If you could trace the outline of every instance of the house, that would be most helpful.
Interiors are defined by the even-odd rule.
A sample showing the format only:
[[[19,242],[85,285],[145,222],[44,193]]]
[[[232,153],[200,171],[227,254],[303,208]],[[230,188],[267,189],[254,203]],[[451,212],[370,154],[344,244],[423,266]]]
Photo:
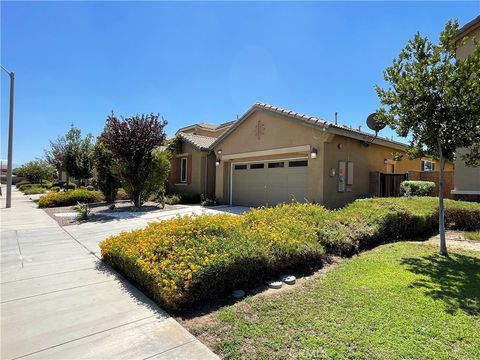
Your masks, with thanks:
[[[463,148],[459,148],[456,153],[455,168],[455,187],[452,191],[454,198],[466,200],[480,201],[480,167],[467,167],[461,157],[468,152],[468,149]],[[459,30],[456,36],[456,40],[458,45],[456,55],[458,59],[466,59],[473,50],[475,45],[474,43],[475,39],[480,43],[480,15],[468,23]],[[462,41],[465,37],[469,37],[466,43],[462,43]]]
[[[435,161],[427,158],[411,160],[404,156],[400,160],[398,155],[405,154],[406,148],[404,144],[348,127],[335,124],[319,118],[298,113],[262,103],[255,103],[239,120],[219,125],[197,124],[178,130],[176,139],[182,145],[173,161],[169,190],[182,193],[200,193],[226,204],[251,206],[270,205],[291,201],[293,197],[299,201],[314,201],[333,208],[342,206],[358,198],[372,196],[372,173],[406,173],[410,171],[425,171],[436,167]],[[452,164],[448,164],[446,168],[452,170]]]
[[[177,151],[172,160],[170,176],[168,187],[169,192],[184,194],[195,195],[202,194],[208,198],[215,199],[215,156],[211,150],[211,146],[215,140],[227,130],[234,122],[228,122],[218,125],[213,125],[206,123],[201,123],[192,125],[179,129],[176,133]]]

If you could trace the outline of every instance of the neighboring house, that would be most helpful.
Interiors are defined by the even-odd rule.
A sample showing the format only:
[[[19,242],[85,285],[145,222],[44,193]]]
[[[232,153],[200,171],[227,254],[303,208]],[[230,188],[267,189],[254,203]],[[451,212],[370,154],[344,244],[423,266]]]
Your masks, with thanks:
[[[458,199],[463,199],[467,200],[480,201],[480,167],[467,167],[460,157],[468,152],[468,149],[463,148],[459,148],[456,153],[455,168],[455,187],[452,191],[453,196]],[[458,59],[465,59],[473,51],[475,44],[474,39],[480,43],[480,15],[459,30],[456,37],[457,42],[462,41],[463,38],[468,37],[468,41],[464,44],[458,43],[457,54],[456,53]]]
[[[211,150],[211,146],[215,140],[227,130],[234,122],[229,122],[219,125],[213,125],[205,123],[195,124],[181,129],[177,131],[176,136],[181,142],[181,151],[175,155],[172,161],[172,165],[168,187],[169,192],[184,194],[197,195],[201,194],[211,199],[215,198],[215,156]]]
[[[404,154],[407,145],[381,137],[373,139],[372,135],[355,129],[330,123],[324,120],[256,102],[239,120],[217,126],[202,124],[193,125],[179,130],[176,135],[182,141],[182,149],[173,162],[169,191],[205,195],[226,204],[251,206],[270,205],[291,201],[293,197],[299,201],[315,201],[329,207],[340,207],[358,198],[376,195],[371,191],[371,173],[406,173],[410,171],[434,171],[437,165],[434,160],[426,158],[411,160],[404,156],[402,160],[394,161],[394,153]],[[447,171],[452,169],[452,164],[447,164]]]

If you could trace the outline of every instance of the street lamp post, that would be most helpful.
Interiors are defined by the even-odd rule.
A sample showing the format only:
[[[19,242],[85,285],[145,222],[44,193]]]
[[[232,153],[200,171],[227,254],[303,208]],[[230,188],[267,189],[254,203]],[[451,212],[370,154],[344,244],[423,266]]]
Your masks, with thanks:
[[[3,70],[9,74],[10,80],[10,98],[9,119],[8,142],[8,148],[7,171],[7,185],[6,204],[6,208],[11,208],[11,199],[12,177],[12,169],[13,163],[12,165],[13,151],[13,122],[14,100],[14,73],[8,70],[0,65]]]

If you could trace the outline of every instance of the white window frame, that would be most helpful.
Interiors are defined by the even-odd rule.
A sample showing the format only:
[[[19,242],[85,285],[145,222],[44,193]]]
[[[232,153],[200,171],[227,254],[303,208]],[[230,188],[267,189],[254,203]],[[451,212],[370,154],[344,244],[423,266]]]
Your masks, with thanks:
[[[187,157],[183,157],[181,158],[180,159],[180,183],[187,183],[188,175],[188,159]],[[184,173],[185,175],[183,180],[182,178],[183,170],[184,168]]]
[[[433,161],[427,160],[421,160],[422,164],[422,171],[430,172],[431,171],[435,171],[435,163]],[[426,165],[429,164],[429,169],[426,169]]]

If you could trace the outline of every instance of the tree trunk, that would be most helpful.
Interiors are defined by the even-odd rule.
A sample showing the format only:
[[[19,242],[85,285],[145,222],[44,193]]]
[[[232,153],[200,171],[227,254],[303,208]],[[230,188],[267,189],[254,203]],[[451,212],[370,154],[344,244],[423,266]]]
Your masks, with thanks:
[[[444,202],[444,173],[445,161],[442,150],[440,138],[438,138],[438,146],[440,166],[439,173],[439,225],[440,247],[440,254],[444,256],[448,256],[446,244],[445,227]]]
[[[137,189],[134,189],[132,192],[134,205],[136,208],[140,208],[142,204],[141,197],[141,191]]]

